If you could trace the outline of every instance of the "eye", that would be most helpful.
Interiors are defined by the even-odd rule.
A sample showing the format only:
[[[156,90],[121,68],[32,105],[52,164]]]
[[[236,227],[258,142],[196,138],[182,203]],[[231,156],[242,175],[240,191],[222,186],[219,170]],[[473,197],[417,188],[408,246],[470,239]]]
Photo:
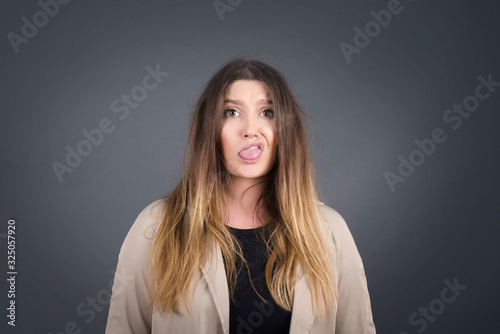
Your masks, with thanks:
[[[264,117],[273,118],[274,116],[274,111],[270,109],[266,109],[261,113]]]
[[[239,115],[239,112],[235,109],[227,109],[224,111],[224,115],[228,117],[234,117]]]

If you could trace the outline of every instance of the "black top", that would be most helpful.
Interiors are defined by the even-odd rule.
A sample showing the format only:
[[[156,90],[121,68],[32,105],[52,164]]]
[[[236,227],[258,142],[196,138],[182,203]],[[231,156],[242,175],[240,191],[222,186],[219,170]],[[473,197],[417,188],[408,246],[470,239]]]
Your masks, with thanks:
[[[289,333],[291,317],[291,313],[279,307],[274,301],[267,286],[264,273],[268,257],[266,253],[266,246],[260,235],[260,231],[261,227],[254,229],[239,229],[227,226],[229,229],[238,240],[242,249],[244,258],[247,262],[250,269],[250,273],[254,287],[265,300],[265,302],[259,297],[250,284],[247,268],[244,264],[237,278],[234,295],[235,302],[230,299],[230,334],[264,333],[281,334]],[[237,257],[236,264],[237,271],[241,263],[241,260]]]

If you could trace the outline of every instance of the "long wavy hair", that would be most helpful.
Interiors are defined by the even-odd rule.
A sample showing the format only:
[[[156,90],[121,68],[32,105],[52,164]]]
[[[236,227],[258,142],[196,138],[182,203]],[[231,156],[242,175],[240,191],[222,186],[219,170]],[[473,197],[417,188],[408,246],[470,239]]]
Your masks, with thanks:
[[[224,112],[224,97],[231,83],[237,80],[260,80],[267,85],[273,102],[278,140],[276,161],[266,180],[259,204],[263,206],[270,220],[262,230],[266,240],[269,258],[265,270],[265,279],[274,301],[283,309],[291,311],[294,297],[294,286],[298,279],[297,272],[307,275],[311,287],[314,310],[322,319],[322,310],[326,316],[336,307],[337,290],[319,215],[314,175],[304,123],[305,115],[296,102],[286,81],[276,69],[258,60],[235,59],[222,66],[209,81],[198,100],[193,114],[185,156],[182,179],[172,192],[163,198],[163,216],[153,241],[150,266],[153,281],[152,306],[156,311],[181,313],[179,306],[185,305],[190,285],[204,263],[212,240],[219,244],[225,264],[229,292],[232,299],[238,272],[236,259],[246,264],[238,242],[225,225],[226,209],[224,200],[231,181],[231,176],[226,167],[222,152],[220,135]],[[299,264],[302,271],[297,271]]]

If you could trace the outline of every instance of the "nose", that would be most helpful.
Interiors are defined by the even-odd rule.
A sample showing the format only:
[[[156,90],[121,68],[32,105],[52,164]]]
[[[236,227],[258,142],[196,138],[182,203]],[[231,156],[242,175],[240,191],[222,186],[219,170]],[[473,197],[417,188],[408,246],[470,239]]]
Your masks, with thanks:
[[[259,136],[258,135],[258,123],[255,117],[248,115],[250,116],[246,117],[243,129],[243,134],[245,138],[250,138]]]

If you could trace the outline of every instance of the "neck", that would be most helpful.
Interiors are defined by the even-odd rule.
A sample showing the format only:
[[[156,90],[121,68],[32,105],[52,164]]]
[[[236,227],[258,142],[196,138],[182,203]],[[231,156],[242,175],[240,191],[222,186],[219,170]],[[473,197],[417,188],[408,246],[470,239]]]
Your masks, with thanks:
[[[252,180],[232,177],[231,186],[226,196],[226,205],[229,215],[229,225],[236,227],[256,227],[264,223],[260,220],[265,216],[263,213],[262,208],[257,208],[258,199],[259,199],[264,189],[265,183],[265,179]]]
[[[238,204],[240,206],[253,212],[257,204],[257,202],[262,193],[264,189],[265,183],[265,179],[252,180],[240,178],[233,178],[231,182],[231,186],[227,195],[226,196],[226,200],[234,204]]]

